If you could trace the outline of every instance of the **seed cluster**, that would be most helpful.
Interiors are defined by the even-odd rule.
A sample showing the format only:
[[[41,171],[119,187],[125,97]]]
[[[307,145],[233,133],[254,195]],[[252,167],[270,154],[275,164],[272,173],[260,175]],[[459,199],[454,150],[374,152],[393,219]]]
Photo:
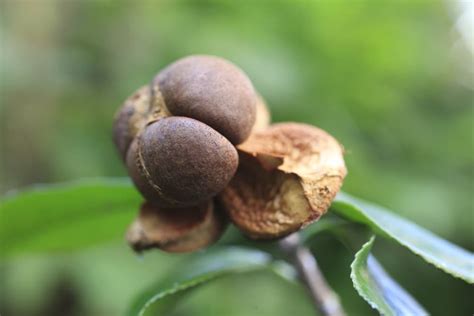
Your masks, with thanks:
[[[285,236],[313,222],[325,213],[341,185],[346,174],[342,148],[336,140],[324,131],[308,125],[294,123],[270,124],[270,114],[263,99],[257,94],[250,80],[237,66],[221,58],[210,56],[191,56],[179,60],[159,72],[149,85],[143,87],[125,101],[115,118],[113,134],[116,146],[127,167],[130,177],[146,201],[141,207],[139,215],[127,233],[127,239],[133,248],[138,251],[156,247],[169,252],[186,252],[208,246],[217,240],[226,228],[228,219],[249,237],[257,239],[273,239]]]

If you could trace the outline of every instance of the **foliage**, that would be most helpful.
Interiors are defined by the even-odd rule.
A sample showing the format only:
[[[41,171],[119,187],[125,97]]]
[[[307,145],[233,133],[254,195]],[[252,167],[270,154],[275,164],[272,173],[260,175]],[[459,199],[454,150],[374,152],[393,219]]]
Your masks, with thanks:
[[[8,219],[8,225],[0,225],[1,254],[5,256],[25,252],[35,252],[66,251],[121,237],[125,228],[134,216],[136,209],[140,202],[139,194],[131,188],[129,181],[122,179],[96,179],[76,181],[62,185],[38,185],[30,190],[12,195],[3,200],[0,209],[2,218]]]
[[[12,255],[23,252],[75,249],[117,238],[117,228],[124,219],[124,211],[127,218],[139,200],[131,184],[122,179],[97,179],[78,181],[61,185],[37,187],[6,198],[1,204],[0,216],[8,216],[10,223],[0,231],[1,240],[7,241],[3,250],[4,255]],[[325,224],[324,229],[310,231],[312,235],[348,222],[365,224],[375,233],[393,240],[413,251],[428,262],[445,271],[473,283],[474,262],[473,255],[461,248],[393,214],[382,208],[354,198],[341,192],[331,207],[335,212],[344,216],[346,220],[333,219]],[[142,315],[149,306],[156,302],[161,302],[155,308],[159,308],[160,313],[167,314],[180,298],[193,289],[226,275],[265,268],[277,270],[270,255],[264,252],[229,247],[213,252],[204,251],[198,254],[165,280],[160,282],[150,290],[145,291],[135,302],[130,311],[130,315]],[[426,314],[423,308],[387,274],[370,252],[374,239],[373,235],[355,255],[355,259],[351,266],[351,278],[358,293],[373,307],[385,315],[393,315]],[[106,220],[102,219],[104,211]],[[312,236],[306,236],[307,241]],[[29,219],[26,223],[24,217]]]
[[[196,256],[187,263],[181,266],[168,276],[167,280],[161,280],[152,287],[141,294],[132,305],[128,315],[132,316],[137,315],[142,315],[155,304],[152,309],[154,314],[167,315],[176,307],[177,302],[192,290],[216,279],[232,274],[250,272],[256,270],[269,269],[274,271],[279,275],[284,275],[279,272],[282,268],[281,263],[274,262],[269,254],[255,250],[232,247],[227,247]]]
[[[421,257],[428,262],[445,271],[470,283],[474,283],[474,255],[463,249],[406,220],[395,215],[383,208],[357,199],[341,192],[333,206],[335,211],[352,221],[361,222],[370,226],[373,230],[382,235],[391,238]]]
[[[372,236],[369,241],[365,244],[356,255],[351,267],[351,276],[355,288],[358,292],[371,306],[379,311],[383,315],[428,315],[428,313],[402,288],[395,282],[391,278],[384,270],[378,262],[370,253],[375,238]]]

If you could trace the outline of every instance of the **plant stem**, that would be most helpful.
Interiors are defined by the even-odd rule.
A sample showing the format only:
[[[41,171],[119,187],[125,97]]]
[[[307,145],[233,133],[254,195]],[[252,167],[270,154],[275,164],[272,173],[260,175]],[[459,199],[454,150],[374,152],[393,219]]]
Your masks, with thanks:
[[[326,316],[342,316],[346,315],[341,304],[340,303],[338,295],[331,289],[324,277],[319,267],[315,258],[312,254],[309,249],[300,244],[300,239],[298,234],[294,233],[279,242],[280,247],[288,254],[297,270],[301,279],[310,293],[314,304],[321,313]]]

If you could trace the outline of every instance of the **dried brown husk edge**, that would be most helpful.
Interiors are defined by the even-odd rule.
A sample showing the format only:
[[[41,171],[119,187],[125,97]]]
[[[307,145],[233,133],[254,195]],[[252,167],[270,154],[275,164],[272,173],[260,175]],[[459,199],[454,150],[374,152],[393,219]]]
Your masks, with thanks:
[[[241,163],[234,179],[219,197],[232,222],[249,237],[255,239],[274,239],[283,237],[306,226],[320,218],[327,210],[341,186],[347,171],[343,158],[343,148],[332,136],[320,129],[309,125],[296,123],[279,123],[271,126],[267,129],[254,134],[244,143],[238,146]],[[297,139],[289,139],[290,148],[275,150],[271,139],[288,137],[285,133],[291,135]],[[314,152],[301,155],[309,146],[295,136],[312,137],[317,140],[311,145]],[[288,190],[287,194],[270,194],[271,190]],[[271,204],[276,204],[278,208],[278,203],[283,204],[282,209],[272,209]],[[318,160],[310,155],[319,155],[320,165],[314,166]],[[285,209],[285,198],[293,204]]]
[[[214,200],[211,200],[194,207],[189,207],[183,212],[176,212],[176,209],[168,209],[158,208],[147,202],[143,204],[137,217],[129,227],[126,236],[126,240],[136,252],[141,252],[153,248],[157,248],[167,252],[178,253],[195,251],[196,250],[207,247],[216,242],[222,235],[227,227],[228,221],[224,213],[219,209]]]

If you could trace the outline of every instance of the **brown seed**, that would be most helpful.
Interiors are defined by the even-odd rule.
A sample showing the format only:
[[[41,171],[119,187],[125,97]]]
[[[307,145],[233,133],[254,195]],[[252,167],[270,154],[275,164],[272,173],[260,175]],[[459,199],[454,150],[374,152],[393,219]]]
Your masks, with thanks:
[[[159,120],[147,126],[143,133],[139,136],[128,155],[127,164],[130,174],[136,185],[146,199],[161,206],[185,206],[194,205],[208,200],[223,190],[235,173],[238,163],[238,155],[234,146],[224,137],[207,125],[191,118],[179,117],[167,117]]]
[[[186,208],[168,209],[156,207],[147,202],[142,205],[138,218],[133,222],[128,231],[126,238],[132,248],[137,252],[152,248],[159,248],[168,252],[187,252],[196,250],[208,246],[217,241],[225,230],[227,224],[224,214],[218,211],[211,200],[200,205]]]
[[[210,56],[190,56],[177,61],[163,70],[157,75],[152,84],[153,95],[162,95],[168,109],[173,115],[190,117],[198,120],[210,126],[226,137],[232,144],[238,144],[242,142],[249,136],[255,121],[257,96],[249,79],[240,69],[233,64],[221,58]]]
[[[336,194],[339,190],[347,171],[343,159],[343,150],[340,144],[331,136],[322,130],[305,124],[289,123],[274,124],[267,129],[253,134],[246,142],[238,146],[240,159],[240,163],[237,173],[229,185],[220,195],[220,199],[230,218],[236,226],[249,236],[256,239],[272,239],[285,236],[313,222],[326,212]]]
[[[113,127],[113,140],[120,154],[125,161],[126,155],[133,140],[146,125],[147,124],[162,117],[165,117],[170,115],[159,95],[153,98],[154,103],[151,103],[151,89],[148,85],[140,88],[126,100],[115,116]]]
[[[164,199],[161,196],[152,185],[150,185],[144,173],[140,159],[138,149],[138,138],[135,138],[130,147],[127,154],[126,162],[128,173],[133,182],[138,190],[142,195],[145,199],[153,201],[162,205],[167,205],[165,206],[173,205],[173,203],[165,202],[161,201]]]
[[[127,99],[116,114],[113,126],[113,140],[122,158],[125,159],[129,147],[138,132],[146,123],[146,118],[149,112],[150,96],[150,90],[149,86],[143,86]]]

